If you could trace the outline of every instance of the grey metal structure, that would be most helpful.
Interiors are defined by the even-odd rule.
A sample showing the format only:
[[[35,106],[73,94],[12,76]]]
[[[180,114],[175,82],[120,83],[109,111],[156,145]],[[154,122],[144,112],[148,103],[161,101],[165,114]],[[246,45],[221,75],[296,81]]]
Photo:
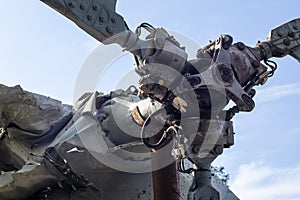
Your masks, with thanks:
[[[252,98],[255,94],[254,86],[263,85],[275,72],[277,65],[268,58],[290,55],[300,62],[300,19],[293,20],[271,31],[266,41],[258,43],[255,47],[250,47],[240,42],[233,44],[233,38],[228,35],[222,35],[197,52],[197,60],[187,60],[187,55],[180,43],[163,28],[156,28],[146,23],[141,24],[134,32],[129,29],[122,16],[115,12],[116,0],[41,0],[74,22],[82,29],[104,44],[116,43],[126,50],[131,52],[136,59],[136,72],[140,75],[139,90],[132,86],[126,91],[115,91],[108,95],[95,92],[83,95],[74,107],[63,105],[58,101],[24,91],[19,87],[10,88],[0,85],[0,141],[0,169],[2,173],[0,177],[0,199],[103,199],[107,200],[122,199],[146,199],[233,200],[238,199],[223,182],[211,173],[211,164],[217,156],[221,155],[224,148],[228,148],[234,144],[234,135],[232,121],[235,114],[242,111],[248,112],[254,110],[255,104]],[[146,29],[149,33],[145,40],[140,38],[141,29]],[[236,105],[226,111],[225,107],[231,99]]]

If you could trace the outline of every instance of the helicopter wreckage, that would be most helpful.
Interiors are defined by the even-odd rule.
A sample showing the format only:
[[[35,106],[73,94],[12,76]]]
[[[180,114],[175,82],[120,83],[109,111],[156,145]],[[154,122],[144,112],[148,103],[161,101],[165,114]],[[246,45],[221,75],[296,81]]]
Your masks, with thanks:
[[[41,0],[75,23],[82,29],[105,45],[117,44],[133,55],[136,61],[135,71],[140,76],[139,89],[131,86],[126,90],[118,90],[106,95],[98,92],[85,93],[73,106],[64,105],[59,101],[25,91],[20,86],[12,87],[0,86],[0,138],[1,142],[0,149],[0,199],[105,199],[151,199],[230,200],[238,199],[220,179],[211,173],[211,163],[226,149],[234,144],[234,136],[232,120],[238,112],[251,112],[255,106],[253,99],[255,92],[254,87],[265,84],[274,73],[278,65],[269,58],[289,55],[300,61],[300,19],[296,19],[282,25],[271,31],[266,41],[260,42],[254,47],[250,47],[241,42],[233,43],[233,38],[229,35],[223,35],[197,51],[197,59],[188,60],[185,50],[176,39],[163,28],[156,28],[147,23],[142,23],[134,32],[129,29],[122,16],[115,12],[116,0]],[[145,39],[140,36],[143,29],[149,32]],[[230,100],[236,104],[231,108],[225,109]]]

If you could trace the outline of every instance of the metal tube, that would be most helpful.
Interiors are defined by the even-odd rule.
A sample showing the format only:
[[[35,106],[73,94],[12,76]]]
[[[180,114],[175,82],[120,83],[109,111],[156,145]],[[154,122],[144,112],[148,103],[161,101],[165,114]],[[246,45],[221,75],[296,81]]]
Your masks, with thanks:
[[[158,170],[152,172],[153,187],[154,193],[154,200],[180,200],[181,198],[180,193],[179,180],[179,176],[176,165],[175,161],[170,164]],[[158,167],[159,167],[160,163],[166,159],[171,159],[169,158],[165,158],[171,156],[171,150],[169,151],[164,151],[152,152],[152,156],[151,158],[152,164],[152,168],[154,169]]]

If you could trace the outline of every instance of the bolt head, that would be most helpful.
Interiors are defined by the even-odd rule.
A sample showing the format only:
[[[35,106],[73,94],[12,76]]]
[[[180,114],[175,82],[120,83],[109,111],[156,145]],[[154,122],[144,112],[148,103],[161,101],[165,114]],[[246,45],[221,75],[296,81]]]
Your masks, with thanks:
[[[102,23],[103,22],[105,21],[105,18],[102,16],[100,16],[99,19]]]
[[[218,155],[221,155],[223,152],[223,147],[219,145],[214,148],[214,152]]]
[[[198,146],[194,146],[192,149],[192,151],[194,154],[198,154],[200,151],[200,146],[196,145]]]
[[[80,6],[81,10],[85,10],[85,8],[86,8],[84,4],[81,4]]]
[[[286,46],[290,45],[290,42],[292,42],[288,39],[286,39],[285,38],[284,43]]]
[[[295,35],[295,33],[293,32],[289,32],[288,35],[290,37],[294,37]]]
[[[109,26],[106,28],[106,29],[108,33],[112,33],[113,32],[113,28]]]
[[[240,42],[237,43],[237,48],[242,51],[246,48],[245,47],[244,43]]]
[[[93,5],[93,7],[92,7],[94,11],[97,11],[98,10],[98,6],[97,5]]]
[[[298,28],[298,25],[294,25],[293,28],[296,30],[298,30],[299,26]]]
[[[260,62],[256,60],[254,60],[251,62],[252,66],[256,68],[260,66]]]
[[[116,17],[112,17],[111,21],[114,23],[118,22],[117,21]]]
[[[89,15],[88,14],[87,19],[91,21],[92,19],[93,21],[93,16],[91,15]]]

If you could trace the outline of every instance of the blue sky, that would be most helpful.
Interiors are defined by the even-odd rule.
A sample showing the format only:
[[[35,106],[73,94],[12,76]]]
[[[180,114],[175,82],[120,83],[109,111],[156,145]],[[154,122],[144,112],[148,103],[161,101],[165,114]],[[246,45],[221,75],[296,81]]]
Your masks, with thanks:
[[[235,119],[235,145],[230,149],[226,150],[223,156],[216,161],[215,165],[224,165],[231,176],[230,184],[235,193],[239,195],[241,199],[257,199],[270,200],[278,199],[293,200],[300,199],[300,161],[299,157],[300,127],[299,119],[300,85],[300,66],[298,62],[289,57],[281,59],[274,59],[280,65],[275,75],[265,86],[257,88],[256,107],[253,112],[240,114]],[[0,83],[11,86],[19,84],[26,90],[46,95],[61,100],[66,103],[72,103],[75,83],[83,64],[99,43],[77,27],[72,23],[37,0],[10,0],[3,1],[0,10],[0,23],[1,27],[0,38],[0,57],[1,79]],[[140,23],[145,21],[157,26],[162,26],[180,33],[192,39],[202,46],[224,33],[232,35],[235,41],[242,41],[252,47],[259,40],[264,40],[270,30],[290,20],[300,17],[299,9],[300,5],[299,0],[275,1],[268,0],[262,1],[240,1],[236,0],[220,1],[215,0],[205,1],[199,0],[181,1],[177,0],[173,1],[167,0],[163,1],[119,0],[117,6],[118,12],[122,14],[132,30]],[[117,61],[115,66],[127,64],[118,70],[119,75],[122,76],[133,68],[132,60],[127,55]],[[118,78],[110,74],[101,86],[107,90],[115,89]]]

